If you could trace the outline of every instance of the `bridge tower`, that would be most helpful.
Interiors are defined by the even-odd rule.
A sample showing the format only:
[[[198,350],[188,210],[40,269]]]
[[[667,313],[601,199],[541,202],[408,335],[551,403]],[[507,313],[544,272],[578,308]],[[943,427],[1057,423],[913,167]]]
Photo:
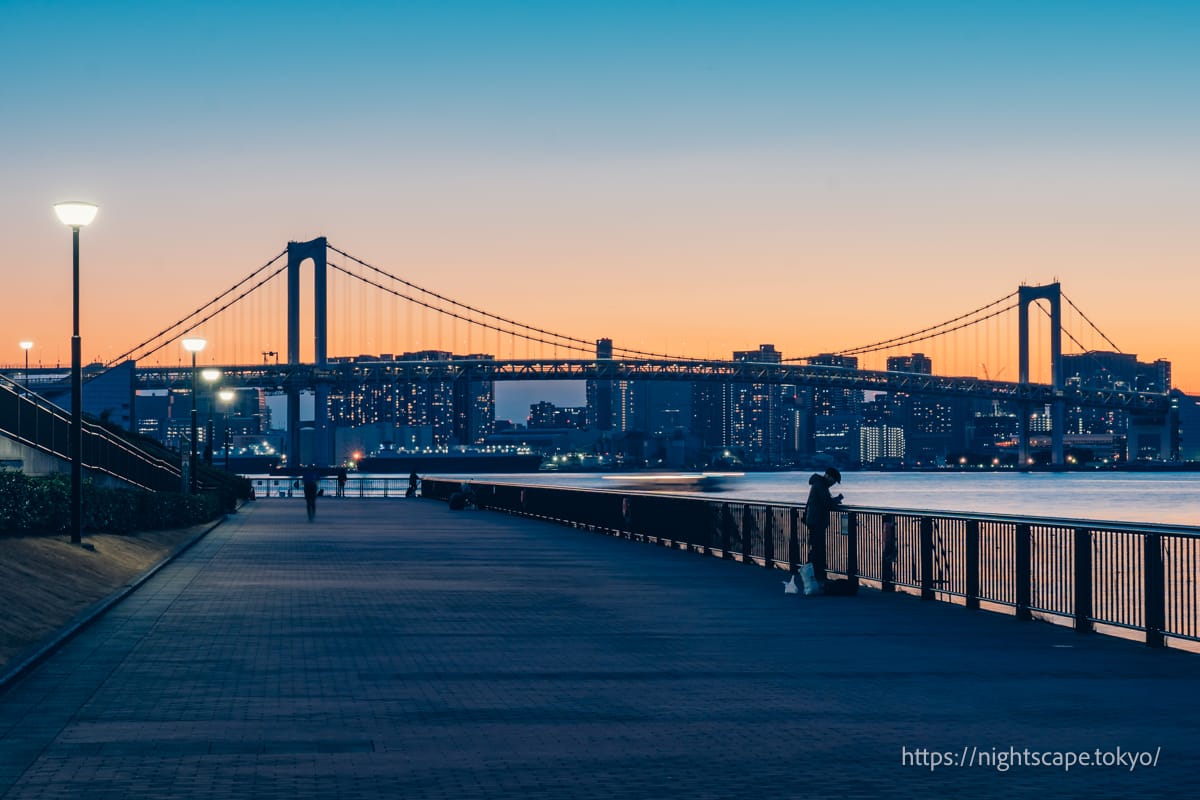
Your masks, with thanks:
[[[1038,300],[1046,300],[1050,303],[1051,329],[1050,336],[1051,384],[1054,396],[1051,406],[1051,463],[1058,466],[1064,464],[1064,450],[1063,441],[1065,418],[1065,411],[1063,395],[1064,383],[1061,341],[1061,290],[1059,282],[1040,286],[1019,286],[1019,383],[1029,384],[1030,352],[1029,307]],[[1020,412],[1019,447],[1019,461],[1022,466],[1028,464],[1030,432],[1029,428],[1031,407],[1027,402],[1022,402]]]
[[[314,268],[314,362],[318,369],[327,365],[327,241],[324,236],[305,242],[289,242],[287,248],[288,257],[287,270],[288,297],[287,322],[287,362],[290,367],[300,364],[300,267],[304,261],[312,259]],[[329,466],[331,446],[328,419],[328,387],[318,381],[315,387],[314,416],[312,423],[312,445],[311,462],[319,466]],[[300,385],[290,376],[285,382],[287,397],[288,451],[288,466],[298,467],[301,459]]]

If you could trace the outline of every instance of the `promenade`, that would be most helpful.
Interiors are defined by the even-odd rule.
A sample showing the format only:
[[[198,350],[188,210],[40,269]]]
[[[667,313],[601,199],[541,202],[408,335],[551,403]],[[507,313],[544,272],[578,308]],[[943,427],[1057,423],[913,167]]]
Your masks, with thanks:
[[[434,500],[320,500],[315,524],[305,522],[303,500],[262,499],[234,515],[0,697],[0,797],[9,798],[756,798],[1164,797],[1195,793],[1200,767],[1200,657],[951,606],[865,591],[854,598],[806,598],[782,593],[782,573],[493,513],[453,512]],[[1014,751],[1114,757],[1120,747],[1121,767],[981,766],[979,755]],[[935,752],[976,758],[976,766],[929,766]],[[1128,767],[1134,752],[1148,752],[1158,764]]]

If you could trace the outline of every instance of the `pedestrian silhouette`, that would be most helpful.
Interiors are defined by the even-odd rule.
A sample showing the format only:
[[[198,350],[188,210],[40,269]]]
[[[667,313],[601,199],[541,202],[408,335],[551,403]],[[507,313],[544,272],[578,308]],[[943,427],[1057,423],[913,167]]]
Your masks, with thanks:
[[[307,516],[310,522],[314,521],[315,516],[316,500],[318,492],[318,479],[315,467],[307,467],[302,474],[302,479],[303,491],[306,503]]]

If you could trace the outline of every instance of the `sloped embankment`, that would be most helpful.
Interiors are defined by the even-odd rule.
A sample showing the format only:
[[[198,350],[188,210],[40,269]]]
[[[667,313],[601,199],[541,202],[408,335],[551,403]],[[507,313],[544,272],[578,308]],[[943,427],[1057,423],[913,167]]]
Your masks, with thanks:
[[[93,546],[93,550],[70,544],[64,535],[0,535],[0,640],[0,674],[14,659],[52,636],[90,606],[118,590],[163,559],[178,546],[211,524],[205,526],[125,535],[101,534],[85,536],[85,542]]]

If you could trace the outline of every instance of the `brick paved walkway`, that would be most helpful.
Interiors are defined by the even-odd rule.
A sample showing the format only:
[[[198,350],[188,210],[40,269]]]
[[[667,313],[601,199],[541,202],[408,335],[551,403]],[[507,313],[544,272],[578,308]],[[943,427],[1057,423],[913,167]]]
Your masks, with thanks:
[[[327,499],[310,526],[301,501],[263,500],[230,519],[0,698],[0,798],[726,798],[1157,797],[1195,792],[1200,768],[1200,657],[899,597],[811,598],[783,594],[779,573],[490,513],[451,511],[436,501]],[[902,748],[961,752],[970,746],[990,750],[1161,750],[1158,767],[996,769],[902,766]]]

